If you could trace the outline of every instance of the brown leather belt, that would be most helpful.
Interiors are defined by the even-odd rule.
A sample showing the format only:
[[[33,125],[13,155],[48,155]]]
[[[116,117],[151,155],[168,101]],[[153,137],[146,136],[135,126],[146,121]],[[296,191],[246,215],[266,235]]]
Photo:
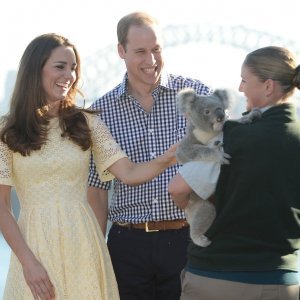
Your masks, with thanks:
[[[113,224],[124,227],[136,229],[142,229],[146,231],[147,232],[152,232],[170,230],[174,230],[183,228],[189,226],[189,225],[186,220],[187,219],[176,219],[178,220],[158,221],[151,221],[143,223],[139,223],[135,224],[131,223],[126,223],[114,222]]]

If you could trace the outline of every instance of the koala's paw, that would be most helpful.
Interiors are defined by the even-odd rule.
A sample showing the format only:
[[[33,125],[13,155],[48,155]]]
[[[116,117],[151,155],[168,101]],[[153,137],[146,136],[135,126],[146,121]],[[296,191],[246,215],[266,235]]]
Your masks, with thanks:
[[[261,118],[262,113],[258,108],[254,108],[246,115],[245,115],[236,121],[239,123],[244,124],[249,124],[253,122],[255,120],[259,118]]]
[[[197,237],[193,239],[192,239],[194,243],[195,244],[202,247],[206,247],[210,245],[211,243],[211,242],[205,235],[201,235]]]
[[[215,141],[214,144],[214,146],[220,149],[220,151],[223,146],[224,145],[223,142],[222,142],[218,140],[219,141]]]
[[[223,159],[221,163],[224,164],[230,164],[230,162],[231,156],[228,154],[223,152]]]
[[[221,147],[217,147],[216,151],[217,157],[217,161],[221,164],[228,164],[230,163],[229,159],[230,161],[231,156],[228,154],[222,151]]]

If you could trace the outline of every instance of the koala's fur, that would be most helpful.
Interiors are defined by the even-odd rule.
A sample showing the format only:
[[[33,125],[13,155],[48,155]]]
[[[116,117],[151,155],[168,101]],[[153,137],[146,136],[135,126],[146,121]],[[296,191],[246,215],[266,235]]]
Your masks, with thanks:
[[[230,156],[222,151],[222,143],[208,147],[207,143],[222,132],[222,128],[226,118],[226,111],[233,95],[231,91],[218,89],[212,94],[208,96],[198,96],[192,88],[187,88],[180,91],[177,96],[177,100],[179,111],[187,117],[187,131],[177,149],[176,154],[177,160],[183,164],[190,161],[213,161],[222,164],[229,164],[229,160]],[[185,210],[187,220],[190,225],[190,234],[191,238],[195,244],[204,247],[208,246],[211,242],[204,234],[212,223],[216,215],[215,207],[210,201],[201,199],[197,194],[193,192]],[[256,111],[241,118],[238,122],[243,123],[251,123],[253,119],[260,115],[260,112]]]
[[[180,112],[186,116],[187,120],[187,125],[186,134],[179,145],[177,151],[177,159],[181,164],[194,160],[217,161],[221,163],[228,163],[226,155],[220,149],[220,144],[213,148],[207,147],[207,142],[213,138],[221,132],[226,116],[225,111],[229,105],[229,93],[225,90],[216,90],[211,96],[200,96],[196,94],[194,90],[190,88],[187,88],[180,91],[177,96],[177,102]]]

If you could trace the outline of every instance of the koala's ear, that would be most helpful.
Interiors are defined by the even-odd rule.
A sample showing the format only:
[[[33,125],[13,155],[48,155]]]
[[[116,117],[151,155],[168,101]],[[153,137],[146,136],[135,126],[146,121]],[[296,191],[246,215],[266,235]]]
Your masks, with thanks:
[[[232,92],[227,89],[216,89],[213,94],[213,96],[218,98],[223,104],[225,109],[227,109],[229,107],[231,100],[232,96]]]
[[[180,112],[183,113],[188,113],[190,112],[192,103],[194,102],[197,96],[196,92],[191,88],[185,88],[178,92],[177,97],[177,104]]]

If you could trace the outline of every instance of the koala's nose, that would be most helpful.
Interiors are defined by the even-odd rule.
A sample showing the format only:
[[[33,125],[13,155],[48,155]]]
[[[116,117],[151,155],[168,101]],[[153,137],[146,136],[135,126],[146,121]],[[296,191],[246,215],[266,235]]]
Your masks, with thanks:
[[[221,122],[224,121],[225,116],[225,112],[221,109],[217,109],[215,113],[216,113],[216,118],[217,122]]]

